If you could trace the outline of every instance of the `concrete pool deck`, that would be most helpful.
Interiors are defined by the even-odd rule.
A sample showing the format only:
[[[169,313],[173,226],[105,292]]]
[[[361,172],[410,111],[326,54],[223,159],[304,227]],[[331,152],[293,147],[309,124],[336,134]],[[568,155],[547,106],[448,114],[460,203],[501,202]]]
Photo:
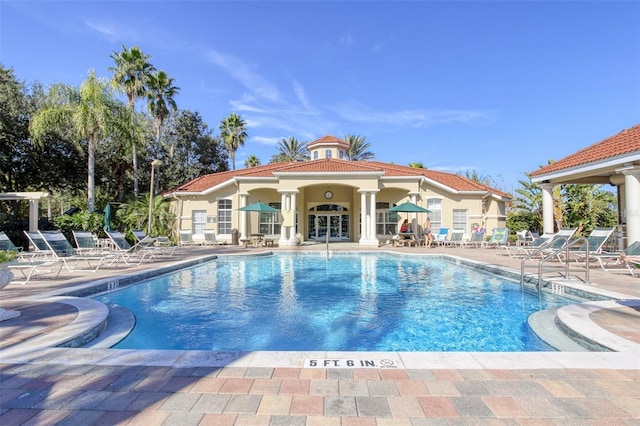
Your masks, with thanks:
[[[437,353],[254,352],[248,353],[224,353],[201,351],[155,351],[52,347],[51,336],[69,334],[80,321],[85,326],[104,313],[97,308],[56,298],[89,280],[106,280],[156,269],[195,257],[215,254],[256,253],[263,250],[225,246],[213,248],[189,248],[169,261],[72,276],[68,274],[53,280],[37,279],[24,286],[12,284],[2,290],[0,307],[22,310],[20,317],[0,323],[0,424],[112,424],[315,425],[526,424],[637,424],[640,420],[640,315],[635,303],[597,302],[573,306],[563,313],[574,328],[605,345],[613,346],[618,352]],[[620,299],[640,300],[640,280],[627,273],[614,274],[592,268],[590,284],[564,284]],[[389,250],[405,254],[446,254],[519,272],[521,261],[497,254],[492,249],[382,247],[374,250]],[[331,244],[331,250],[362,250],[355,244]],[[303,250],[324,250],[324,245],[301,246]],[[376,368],[361,368],[374,363]]]

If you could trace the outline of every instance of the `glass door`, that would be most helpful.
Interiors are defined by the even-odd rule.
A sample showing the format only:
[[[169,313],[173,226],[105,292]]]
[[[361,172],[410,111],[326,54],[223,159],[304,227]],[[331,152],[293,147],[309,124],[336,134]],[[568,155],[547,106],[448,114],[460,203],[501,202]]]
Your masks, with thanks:
[[[326,237],[328,232],[330,241],[340,241],[346,238],[348,239],[348,215],[332,214],[321,214],[317,215],[310,215],[309,220],[310,224],[309,231],[309,238],[321,241],[326,241]]]

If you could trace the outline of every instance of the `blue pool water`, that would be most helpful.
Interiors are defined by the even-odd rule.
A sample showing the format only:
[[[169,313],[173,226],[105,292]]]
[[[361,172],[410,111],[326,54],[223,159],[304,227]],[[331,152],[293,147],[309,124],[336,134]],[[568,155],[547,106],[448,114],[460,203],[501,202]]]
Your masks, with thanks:
[[[134,331],[116,348],[213,350],[368,351],[542,351],[551,349],[535,336],[528,327],[527,316],[538,310],[570,303],[567,299],[547,295],[541,302],[536,295],[522,293],[518,282],[448,261],[424,256],[403,256],[381,253],[338,254],[330,260],[323,259],[318,252],[245,257],[228,257],[166,275],[95,298],[105,303],[122,305],[135,313],[137,321]]]

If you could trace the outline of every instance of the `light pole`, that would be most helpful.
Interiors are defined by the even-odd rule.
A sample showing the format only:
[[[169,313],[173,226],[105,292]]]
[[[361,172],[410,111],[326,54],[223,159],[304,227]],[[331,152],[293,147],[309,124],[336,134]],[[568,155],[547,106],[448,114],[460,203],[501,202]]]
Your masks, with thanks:
[[[152,212],[153,204],[154,174],[155,168],[162,165],[162,160],[156,159],[151,162],[151,173],[150,184],[149,205],[148,230],[147,234],[150,238],[152,230]]]

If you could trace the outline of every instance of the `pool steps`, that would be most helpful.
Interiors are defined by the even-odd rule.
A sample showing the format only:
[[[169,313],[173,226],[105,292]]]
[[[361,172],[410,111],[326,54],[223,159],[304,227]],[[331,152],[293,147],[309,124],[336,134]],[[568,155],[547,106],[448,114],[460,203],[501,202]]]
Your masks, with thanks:
[[[92,340],[82,345],[83,348],[106,349],[111,348],[125,338],[132,331],[135,326],[136,320],[135,315],[129,310],[121,306],[113,304],[108,306],[109,312],[106,323],[106,327]]]

